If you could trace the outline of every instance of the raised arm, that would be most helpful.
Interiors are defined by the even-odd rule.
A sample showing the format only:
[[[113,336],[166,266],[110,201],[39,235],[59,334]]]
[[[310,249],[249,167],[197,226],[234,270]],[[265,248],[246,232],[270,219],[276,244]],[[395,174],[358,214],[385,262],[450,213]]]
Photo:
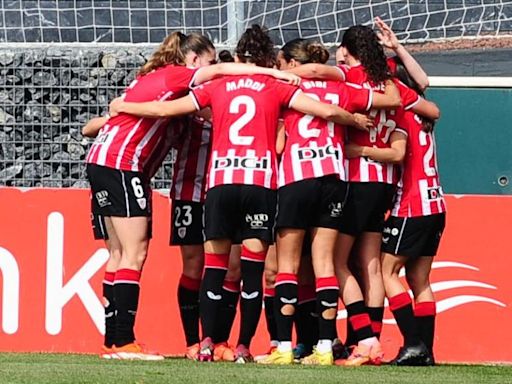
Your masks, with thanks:
[[[343,125],[353,126],[359,129],[367,130],[373,127],[373,121],[366,116],[361,114],[353,114],[335,105],[317,101],[306,95],[302,93],[297,94],[290,105],[290,107],[302,113],[312,115]]]
[[[137,116],[154,118],[167,117],[188,114],[196,111],[197,109],[192,97],[188,95],[172,101],[157,101],[136,103],[130,102],[125,102],[122,98],[118,97],[111,102],[109,106],[109,112],[111,116],[115,116],[120,113],[127,113]]]
[[[375,23],[379,30],[377,34],[383,46],[394,51],[397,56],[401,59],[404,65],[411,76],[424,91],[429,85],[429,80],[427,75],[421,66],[398,40],[395,34],[391,29],[380,17],[375,17]]]
[[[291,73],[280,71],[276,69],[256,66],[256,65],[240,63],[222,63],[209,66],[202,67],[196,71],[193,84],[198,85],[224,75],[257,75],[259,74],[268,75],[287,82],[294,85],[299,85],[301,78]]]
[[[103,116],[101,117],[97,117],[93,118],[87,122],[87,123],[82,129],[82,135],[88,137],[96,137],[99,131],[105,124],[108,120],[109,116]]]
[[[288,70],[286,71],[294,74],[303,78],[325,80],[341,81],[345,81],[345,76],[343,72],[340,68],[328,65],[315,63],[308,64],[304,64]]]
[[[367,157],[372,160],[387,163],[398,163],[402,162],[406,152],[407,136],[402,130],[394,130],[390,137],[390,148],[378,148],[365,146],[361,146],[354,144],[347,144],[345,147],[345,153],[348,158],[363,157]]]

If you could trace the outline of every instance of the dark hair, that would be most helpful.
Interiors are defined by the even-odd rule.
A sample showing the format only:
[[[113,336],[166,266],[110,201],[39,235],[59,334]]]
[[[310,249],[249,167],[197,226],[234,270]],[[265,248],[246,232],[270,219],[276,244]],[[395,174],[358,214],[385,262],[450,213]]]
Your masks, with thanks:
[[[396,55],[393,59],[396,65],[395,73],[395,77],[399,79],[403,83],[410,88],[417,92],[420,96],[425,97],[423,91],[419,85],[410,74],[407,70],[401,59]],[[434,129],[435,121],[422,116],[420,116],[422,120],[423,131],[430,132]]]
[[[223,50],[218,53],[218,57],[220,62],[234,62],[234,59],[231,53],[227,50]]]
[[[348,29],[344,34],[342,39],[341,46],[345,47],[351,55],[361,62],[367,74],[370,81],[376,85],[390,79],[391,75],[386,61],[386,57],[382,46],[379,41],[377,36],[373,30],[368,26],[356,25]]]
[[[241,62],[247,62],[256,64],[257,66],[266,67],[273,67],[275,63],[274,45],[266,29],[262,29],[259,25],[254,24],[243,33],[238,42],[235,53]]]
[[[180,32],[174,32],[169,35],[166,38],[153,54],[146,64],[141,67],[137,75],[145,75],[153,70],[170,64],[181,65],[185,65],[185,55],[190,51],[192,51],[199,55],[205,52],[216,49],[213,44],[207,37],[200,34],[194,33],[187,35]]]
[[[305,39],[297,38],[286,43],[281,49],[283,56],[287,63],[293,59],[301,64],[312,63],[319,63],[323,64],[327,62],[329,58],[329,52],[323,45],[317,42],[311,41]]]

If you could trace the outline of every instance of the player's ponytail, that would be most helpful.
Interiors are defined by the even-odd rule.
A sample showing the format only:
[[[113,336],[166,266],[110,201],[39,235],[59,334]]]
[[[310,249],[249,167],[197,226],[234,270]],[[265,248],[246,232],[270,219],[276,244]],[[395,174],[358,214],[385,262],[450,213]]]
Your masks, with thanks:
[[[318,63],[325,64],[329,58],[329,52],[322,44],[298,38],[287,42],[281,49],[282,54],[286,62],[289,63],[292,59],[302,64],[311,63]]]
[[[407,70],[401,59],[396,55],[393,59],[396,65],[395,76],[403,83],[407,86],[412,89],[422,97],[426,98],[425,97],[423,90],[410,74]],[[435,121],[422,116],[421,117],[422,121],[423,131],[430,132],[434,130]]]
[[[273,42],[268,34],[267,30],[255,24],[250,27],[243,33],[238,42],[235,53],[241,63],[252,63],[262,67],[273,67],[275,63],[274,46]]]
[[[356,25],[348,29],[343,36],[341,46],[345,47],[352,56],[361,62],[367,74],[370,81],[375,85],[382,83],[391,78],[391,75],[386,61],[386,57],[382,46],[379,41],[377,36],[373,30],[368,26]]]
[[[139,76],[144,75],[156,69],[170,64],[179,65],[185,65],[185,55],[190,51],[192,51],[199,55],[210,50],[215,50],[213,43],[206,37],[197,33],[193,33],[186,35],[180,32],[174,32],[169,35],[166,38],[153,54],[146,64],[142,66],[138,73]]]

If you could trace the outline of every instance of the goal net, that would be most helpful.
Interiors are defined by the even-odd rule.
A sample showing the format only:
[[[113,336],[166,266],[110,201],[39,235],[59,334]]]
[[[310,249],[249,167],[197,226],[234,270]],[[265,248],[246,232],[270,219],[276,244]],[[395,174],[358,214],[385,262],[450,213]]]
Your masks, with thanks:
[[[403,41],[410,42],[439,40],[439,39],[510,35],[512,31],[512,1],[502,0],[415,0],[411,1],[395,0],[301,0],[297,1],[275,0],[206,0],[184,1],[161,0],[1,0],[0,41],[4,42],[133,43],[159,43],[171,30],[196,31],[206,34],[219,46],[232,46],[241,32],[250,24],[257,23],[269,28],[278,46],[295,37],[315,38],[326,44],[334,44],[339,41],[342,30],[356,24],[371,24],[374,17],[379,16],[389,23]]]

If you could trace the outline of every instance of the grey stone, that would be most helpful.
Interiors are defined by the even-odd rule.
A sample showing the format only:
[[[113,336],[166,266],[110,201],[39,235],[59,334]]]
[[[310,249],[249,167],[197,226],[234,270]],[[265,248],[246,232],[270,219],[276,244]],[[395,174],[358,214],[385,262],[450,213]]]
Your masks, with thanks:
[[[106,53],[101,59],[101,63],[103,67],[103,68],[110,69],[115,69],[117,64],[117,58],[115,54],[113,53]]]
[[[66,162],[71,160],[71,157],[69,153],[62,151],[55,153],[51,158],[51,160],[57,162],[66,161]]]
[[[85,150],[83,146],[77,141],[73,139],[68,143],[68,151],[69,155],[72,160],[80,160],[85,154]]]
[[[1,107],[0,109],[0,125],[9,126],[10,126],[14,125],[15,121],[15,119],[13,115],[6,113]]]
[[[13,63],[14,61],[15,53],[11,51],[4,51],[0,52],[0,65],[7,66]]]
[[[39,86],[49,87],[53,86],[57,84],[57,80],[55,76],[51,72],[42,70],[43,71],[36,72],[32,77],[33,84]]]
[[[23,168],[22,164],[17,163],[4,169],[0,170],[0,179],[2,182],[11,180],[12,179],[21,172]]]

